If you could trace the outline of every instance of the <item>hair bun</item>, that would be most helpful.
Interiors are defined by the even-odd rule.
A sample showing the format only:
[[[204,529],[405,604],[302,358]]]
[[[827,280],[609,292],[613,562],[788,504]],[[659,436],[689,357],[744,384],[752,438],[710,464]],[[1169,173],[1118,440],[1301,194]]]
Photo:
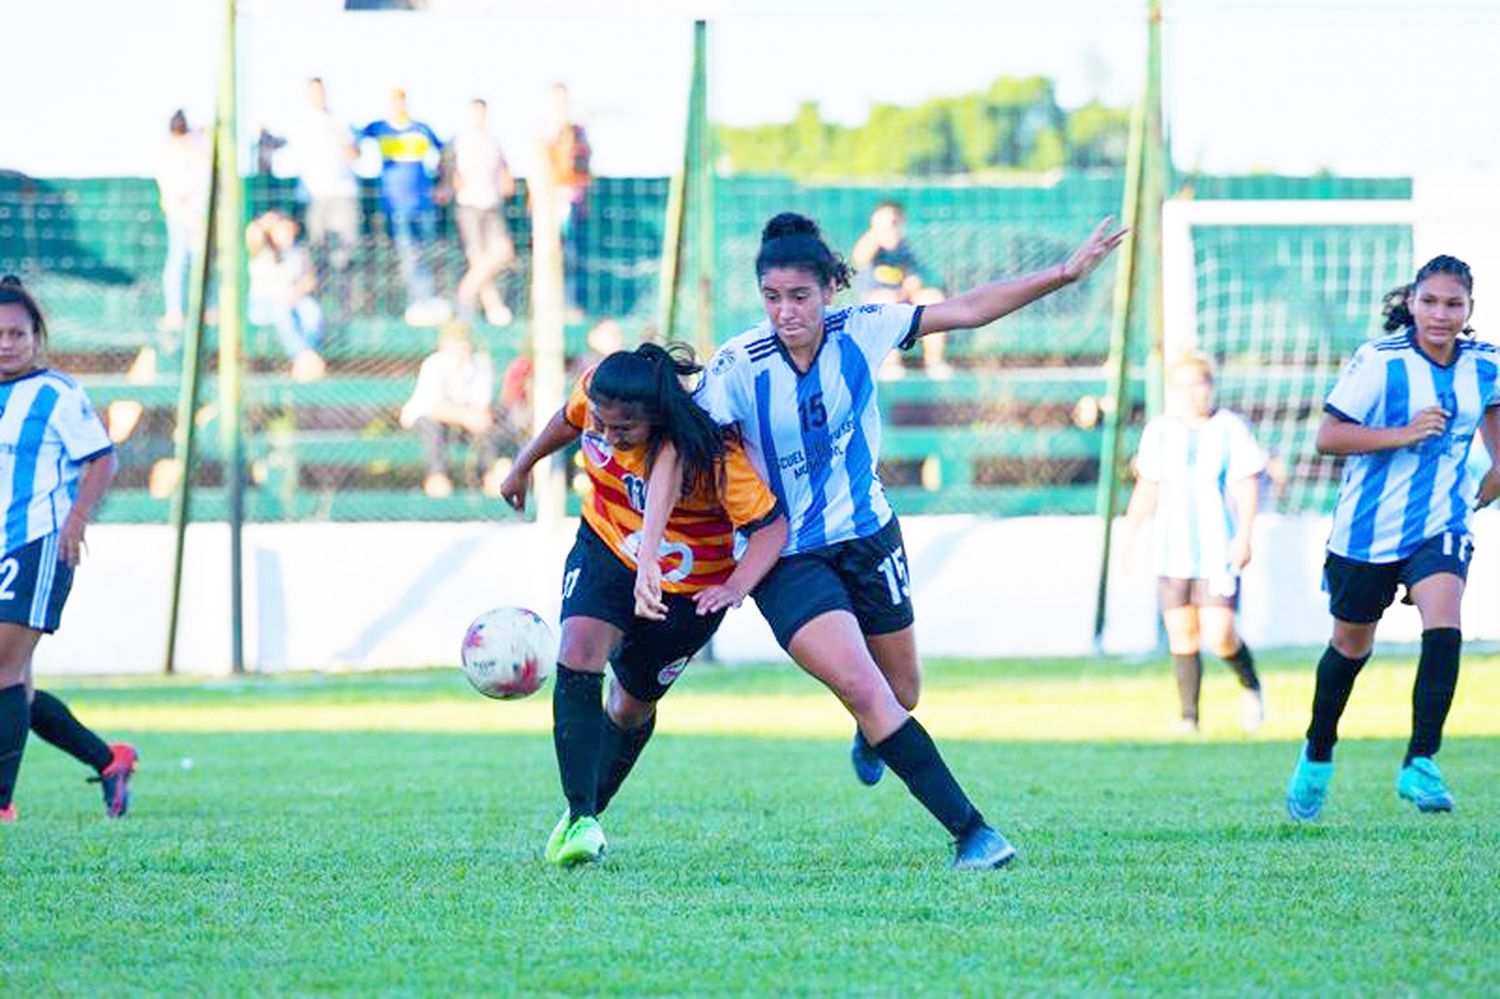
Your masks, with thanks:
[[[816,223],[808,217],[792,212],[784,212],[775,216],[765,225],[762,235],[762,243],[778,238],[794,235],[806,235],[821,239],[821,233]]]

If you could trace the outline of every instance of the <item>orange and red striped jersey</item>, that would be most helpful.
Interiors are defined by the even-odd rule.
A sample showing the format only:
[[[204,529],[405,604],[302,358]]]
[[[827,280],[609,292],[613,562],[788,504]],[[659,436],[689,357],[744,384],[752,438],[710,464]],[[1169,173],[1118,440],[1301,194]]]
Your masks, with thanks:
[[[726,580],[735,568],[735,528],[763,523],[777,510],[778,501],[754,469],[737,439],[725,440],[725,456],[716,492],[701,488],[673,505],[660,549],[663,590],[675,593],[693,593]],[[617,452],[594,427],[587,390],[593,374],[591,369],[578,380],[562,412],[567,423],[580,429],[582,458],[591,486],[591,495],[583,497],[582,517],[625,565],[635,568],[649,475],[645,448]]]

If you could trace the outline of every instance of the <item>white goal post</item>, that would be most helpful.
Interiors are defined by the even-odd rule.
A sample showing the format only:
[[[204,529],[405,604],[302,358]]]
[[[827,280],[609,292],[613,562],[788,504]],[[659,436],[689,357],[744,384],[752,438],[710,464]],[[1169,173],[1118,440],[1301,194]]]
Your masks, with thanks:
[[[1251,199],[1174,199],[1164,202],[1162,213],[1164,325],[1163,340],[1167,354],[1197,347],[1197,278],[1192,234],[1193,226],[1353,226],[1406,225],[1411,227],[1414,263],[1418,264],[1440,253],[1456,255],[1472,265],[1476,283],[1476,327],[1484,339],[1500,340],[1493,307],[1481,316],[1484,291],[1500,281],[1500,173],[1490,170],[1421,175],[1413,178],[1411,199],[1318,200],[1314,199],[1259,200]]]

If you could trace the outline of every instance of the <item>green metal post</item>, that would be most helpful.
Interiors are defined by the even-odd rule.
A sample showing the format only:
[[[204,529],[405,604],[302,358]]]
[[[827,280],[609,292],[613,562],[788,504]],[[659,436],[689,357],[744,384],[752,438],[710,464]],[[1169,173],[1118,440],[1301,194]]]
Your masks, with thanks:
[[[696,259],[698,302],[696,341],[699,355],[706,359],[714,349],[714,281],[716,272],[715,193],[715,146],[708,112],[707,21],[695,21],[693,85],[690,96],[690,137],[696,133],[697,143],[690,142],[690,168],[698,215]]]
[[[175,537],[167,639],[164,672],[174,674],[187,522],[190,518],[190,504],[196,444],[196,414],[201,372],[201,352],[211,273],[208,263],[218,208],[220,147],[216,128],[211,140],[209,195],[204,229],[192,264],[190,316],[191,323],[185,339],[175,433],[175,457],[178,474],[170,509],[170,522]]]
[[[1139,309],[1134,285],[1144,244],[1137,231],[1143,217],[1142,190],[1147,158],[1148,130],[1153,95],[1159,94],[1160,51],[1156,42],[1160,28],[1160,0],[1148,0],[1149,21],[1147,82],[1132,117],[1121,221],[1131,229],[1116,275],[1109,361],[1109,389],[1104,412],[1104,426],[1095,513],[1102,519],[1102,543],[1093,637],[1097,645],[1102,637],[1105,624],[1114,516],[1117,512],[1119,467],[1126,409],[1129,404],[1130,336]]]
[[[217,136],[221,206],[217,219],[217,239],[219,270],[219,402],[228,524],[230,535],[231,669],[236,673],[244,673],[242,549],[244,462],[241,421],[241,340],[244,312],[244,193],[238,165],[237,120],[236,0],[225,0],[226,17],[217,124]]]

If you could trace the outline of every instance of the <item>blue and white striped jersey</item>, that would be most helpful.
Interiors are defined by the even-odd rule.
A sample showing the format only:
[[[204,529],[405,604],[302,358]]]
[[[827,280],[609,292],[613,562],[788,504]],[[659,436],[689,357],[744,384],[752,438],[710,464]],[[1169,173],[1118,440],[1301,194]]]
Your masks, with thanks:
[[[1333,553],[1361,562],[1386,563],[1407,557],[1425,540],[1446,532],[1467,534],[1476,484],[1466,471],[1471,444],[1486,409],[1500,405],[1497,383],[1500,353],[1493,344],[1460,338],[1453,360],[1446,366],[1437,365],[1418,350],[1409,331],[1366,343],[1355,354],[1326,400],[1325,409],[1339,418],[1374,428],[1405,426],[1419,410],[1438,404],[1451,414],[1446,433],[1414,446],[1347,457],[1328,546]]]
[[[793,554],[876,533],[894,516],[877,474],[881,432],[875,375],[883,358],[895,347],[913,343],[922,308],[909,305],[865,305],[825,310],[824,341],[808,373],[798,373],[768,320],[730,340],[713,356],[696,396],[700,404],[720,426],[736,426],[752,462],[777,496],[789,516],[789,538],[783,554]]]
[[[10,554],[30,542],[59,531],[73,506],[82,463],[112,450],[112,442],[83,389],[71,377],[44,368],[9,382],[0,383],[0,506],[4,511],[4,553]]]
[[[1182,579],[1205,579],[1221,587],[1214,591],[1232,595],[1234,573],[1229,560],[1229,547],[1238,522],[1230,490],[1233,484],[1259,474],[1265,467],[1266,459],[1244,419],[1221,408],[1196,427],[1168,415],[1151,419],[1143,432],[1137,458],[1138,477],[1158,484],[1159,492],[1153,528],[1157,575]]]

